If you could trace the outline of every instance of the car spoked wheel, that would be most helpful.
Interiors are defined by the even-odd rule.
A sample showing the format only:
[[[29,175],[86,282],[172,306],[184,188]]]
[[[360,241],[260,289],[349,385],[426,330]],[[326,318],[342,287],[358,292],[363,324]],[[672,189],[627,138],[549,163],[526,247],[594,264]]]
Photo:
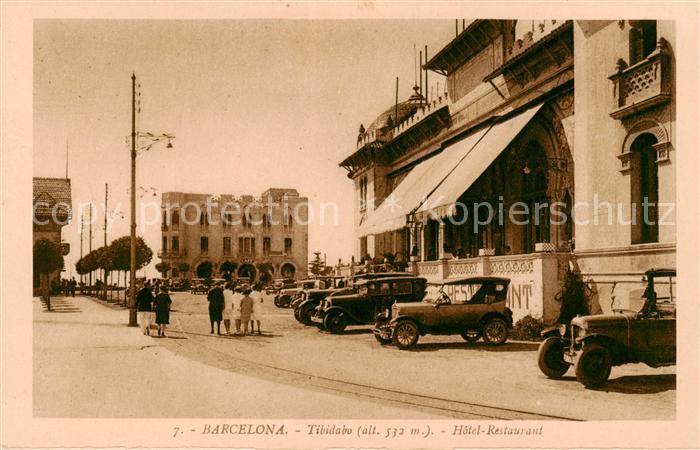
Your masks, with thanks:
[[[502,344],[506,342],[508,335],[508,328],[506,323],[503,319],[497,318],[493,318],[486,323],[483,329],[484,340],[489,343],[494,344]]]
[[[392,342],[391,333],[390,331],[386,331],[382,330],[382,331],[378,333],[374,333],[374,336],[377,341],[382,345],[387,345],[391,343]]]
[[[347,324],[347,322],[344,314],[340,312],[336,311],[330,311],[324,320],[324,327],[330,332],[334,334],[338,334],[343,332]]]
[[[408,349],[412,347],[417,343],[419,336],[419,331],[417,325],[411,321],[405,320],[396,325],[393,332],[393,343],[400,349]]]
[[[472,329],[468,329],[459,334],[464,338],[464,340],[470,343],[474,343],[478,341],[481,337],[481,332],[477,330]]]
[[[307,304],[299,308],[299,316],[300,322],[306,325],[310,325],[313,324],[311,318],[314,312],[315,308],[313,305],[309,305]]]
[[[576,362],[575,367],[576,377],[578,381],[587,387],[595,387],[605,382],[608,378],[610,374],[612,365],[612,360],[609,351],[604,346],[594,343],[589,344],[585,344],[581,353]]]
[[[540,346],[538,352],[538,365],[541,371],[549,378],[560,378],[568,371],[569,365],[564,361],[563,356],[564,351],[562,339],[558,337],[548,337]]]

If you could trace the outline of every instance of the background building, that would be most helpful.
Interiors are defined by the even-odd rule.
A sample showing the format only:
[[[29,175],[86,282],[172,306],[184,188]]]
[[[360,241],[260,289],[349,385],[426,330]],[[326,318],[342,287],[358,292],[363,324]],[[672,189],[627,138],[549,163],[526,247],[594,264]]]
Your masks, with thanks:
[[[617,221],[614,225],[590,227],[580,222],[583,214],[573,210],[575,202],[586,202],[595,210],[593,197],[627,208],[644,199],[675,202],[675,177],[670,155],[673,137],[672,62],[673,24],[641,21],[474,20],[422,67],[444,77],[444,91],[432,96],[419,95],[382,114],[366,131],[361,127],[356,149],[341,163],[356,186],[355,258],[400,253],[413,256],[412,271],[434,280],[475,274],[510,277],[509,305],[517,318],[529,314],[552,321],[559,311],[558,295],[567,267],[579,265],[593,293],[593,311],[610,308],[597,292],[597,280],[607,283],[621,278],[634,279],[638,290],[642,274],[649,267],[675,266],[675,227],[649,227]],[[509,211],[522,211],[525,206],[529,214],[510,219]],[[496,219],[484,225],[490,208]],[[625,298],[622,307],[631,305],[633,298]]]
[[[280,189],[272,188],[267,190],[258,198],[248,195],[244,196],[199,194],[175,192],[164,193],[162,197],[162,246],[157,255],[171,266],[167,275],[176,278],[205,277],[211,266],[211,277],[221,277],[223,267],[231,270],[234,276],[247,277],[257,280],[267,271],[272,278],[306,278],[308,263],[308,200],[293,189]],[[207,214],[207,202],[214,205]]]
[[[61,233],[63,227],[69,223],[72,216],[72,204],[70,179],[64,178],[53,178],[33,177],[33,244],[39,240],[44,239],[62,244],[64,257],[70,250],[68,243],[62,243]],[[40,274],[35,272],[33,276],[33,295],[38,296],[43,288]],[[49,274],[48,283],[60,278],[60,271]]]

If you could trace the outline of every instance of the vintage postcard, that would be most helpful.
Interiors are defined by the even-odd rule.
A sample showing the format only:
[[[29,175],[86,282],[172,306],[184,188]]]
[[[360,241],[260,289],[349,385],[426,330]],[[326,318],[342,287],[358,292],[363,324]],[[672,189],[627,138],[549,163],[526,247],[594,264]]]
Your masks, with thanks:
[[[2,447],[462,448],[466,447],[593,448],[698,448],[698,3],[682,3],[354,3],[35,3],[7,2],[2,8],[2,322]]]

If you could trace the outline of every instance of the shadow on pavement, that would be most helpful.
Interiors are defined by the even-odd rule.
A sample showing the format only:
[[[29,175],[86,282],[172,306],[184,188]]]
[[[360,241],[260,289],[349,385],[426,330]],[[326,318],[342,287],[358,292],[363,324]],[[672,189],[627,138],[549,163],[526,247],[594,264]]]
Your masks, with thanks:
[[[416,352],[427,351],[437,351],[443,349],[464,349],[489,352],[511,352],[536,351],[538,347],[538,344],[519,342],[506,343],[501,345],[495,345],[482,342],[473,343],[461,342],[452,342],[448,343],[427,343],[423,344],[419,343],[411,350]]]
[[[676,390],[676,374],[660,374],[658,375],[630,375],[612,379],[600,386],[592,389],[598,391],[612,392],[628,394],[653,394],[672,390]]]

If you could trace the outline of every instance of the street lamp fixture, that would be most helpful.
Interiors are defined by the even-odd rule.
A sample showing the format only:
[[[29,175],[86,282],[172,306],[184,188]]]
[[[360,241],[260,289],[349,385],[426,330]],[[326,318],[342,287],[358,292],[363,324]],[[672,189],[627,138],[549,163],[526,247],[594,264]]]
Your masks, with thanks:
[[[162,134],[158,135],[148,132],[136,132],[136,76],[132,73],[132,121],[131,144],[131,212],[130,237],[130,276],[129,299],[129,326],[137,326],[136,301],[135,302],[136,292],[136,171],[137,139],[140,141],[138,151],[141,152],[149,151],[157,142],[167,141],[166,148],[172,148],[172,140],[175,136],[168,134]]]

